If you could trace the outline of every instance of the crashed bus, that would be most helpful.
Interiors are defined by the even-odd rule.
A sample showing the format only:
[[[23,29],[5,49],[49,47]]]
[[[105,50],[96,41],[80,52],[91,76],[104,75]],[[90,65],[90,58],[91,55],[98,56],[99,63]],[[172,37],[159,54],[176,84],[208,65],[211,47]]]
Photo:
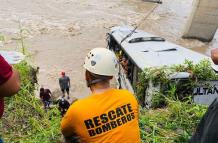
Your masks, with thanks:
[[[135,86],[139,80],[139,75],[144,69],[148,68],[152,68],[177,65],[182,64],[187,60],[191,61],[196,64],[203,60],[207,60],[211,63],[214,70],[217,70],[217,66],[215,66],[210,58],[202,54],[193,51],[178,45],[171,43],[167,41],[163,38],[153,35],[129,26],[115,26],[117,27],[112,27],[110,33],[108,33],[108,48],[113,51],[116,55],[120,63],[118,76],[117,74],[116,78],[118,83],[119,88],[127,89],[135,94],[134,84]],[[209,105],[218,95],[218,81],[203,81],[203,84],[199,84],[199,86],[194,87],[193,91],[191,91],[194,96],[193,100],[196,103],[205,104]],[[144,94],[144,104],[149,106],[152,98],[152,91],[156,90],[160,90],[161,85],[153,86],[151,82]],[[173,80],[182,81],[186,81],[190,77],[190,73],[186,72],[178,72],[173,74],[169,77]],[[209,85],[210,87],[206,87],[205,85]]]

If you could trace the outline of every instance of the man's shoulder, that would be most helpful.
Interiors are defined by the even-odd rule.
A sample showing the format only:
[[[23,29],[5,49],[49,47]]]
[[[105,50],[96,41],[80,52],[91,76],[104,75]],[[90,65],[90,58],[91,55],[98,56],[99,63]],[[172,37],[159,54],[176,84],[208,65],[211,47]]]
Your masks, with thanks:
[[[88,105],[94,104],[93,103],[97,100],[91,96],[87,96],[87,97],[79,99],[73,100],[75,101],[71,103],[71,106],[74,108],[85,109],[89,106]]]
[[[137,101],[135,95],[129,91],[124,89],[116,89],[115,92],[116,95],[118,95],[118,97],[123,99],[124,100],[132,101],[136,102]]]
[[[63,76],[65,77],[60,77],[59,80],[66,80],[71,79],[67,76]]]
[[[45,89],[46,94],[47,93],[51,93],[50,89]]]
[[[114,92],[118,93],[122,95],[132,95],[133,97],[133,94],[129,91],[125,89],[114,89]]]
[[[87,102],[87,101],[83,99],[78,99],[80,100],[77,100],[72,103],[71,104],[68,110],[70,110],[68,111],[72,113],[70,114],[79,114],[86,108]]]
[[[84,107],[83,104],[84,106],[87,102],[87,99],[76,99],[78,100],[74,100],[71,104],[72,107],[75,108],[79,108]]]
[[[70,79],[69,76],[66,76],[66,79]]]

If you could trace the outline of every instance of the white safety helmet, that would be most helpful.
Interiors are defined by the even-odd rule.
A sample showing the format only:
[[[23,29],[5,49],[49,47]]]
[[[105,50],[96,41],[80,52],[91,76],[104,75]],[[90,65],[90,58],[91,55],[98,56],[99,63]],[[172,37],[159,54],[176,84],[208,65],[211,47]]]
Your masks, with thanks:
[[[85,62],[83,67],[90,72],[98,75],[109,76],[113,76],[117,74],[118,72],[118,62],[114,53],[111,51],[105,48],[94,48],[88,53],[85,59]]]

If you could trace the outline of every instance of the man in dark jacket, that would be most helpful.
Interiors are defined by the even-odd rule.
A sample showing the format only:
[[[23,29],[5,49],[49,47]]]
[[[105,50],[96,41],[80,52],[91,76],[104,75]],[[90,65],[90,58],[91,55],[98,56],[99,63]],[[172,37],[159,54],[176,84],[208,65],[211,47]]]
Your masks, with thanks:
[[[40,88],[40,98],[44,105],[44,109],[50,108],[51,98],[52,95],[50,90],[48,89]]]

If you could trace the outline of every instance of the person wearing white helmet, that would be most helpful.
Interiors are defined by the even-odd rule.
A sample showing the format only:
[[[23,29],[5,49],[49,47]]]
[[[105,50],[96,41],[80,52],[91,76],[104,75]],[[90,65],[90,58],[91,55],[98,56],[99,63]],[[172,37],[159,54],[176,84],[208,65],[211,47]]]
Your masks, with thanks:
[[[107,49],[103,48],[95,48],[88,53],[85,59],[84,67],[86,71],[85,74],[87,85],[90,89],[92,93],[91,95],[83,99],[81,99],[72,104],[63,118],[61,124],[61,129],[62,133],[65,137],[71,139],[76,136],[77,141],[83,143],[139,143],[140,141],[139,125],[138,120],[138,105],[137,101],[133,95],[129,91],[125,90],[118,89],[114,89],[110,87],[110,81],[118,72],[118,63],[114,54],[114,53]]]
[[[58,108],[60,112],[62,117],[63,117],[66,112],[70,106],[70,104],[68,100],[67,100],[63,97],[57,101],[58,103]]]

